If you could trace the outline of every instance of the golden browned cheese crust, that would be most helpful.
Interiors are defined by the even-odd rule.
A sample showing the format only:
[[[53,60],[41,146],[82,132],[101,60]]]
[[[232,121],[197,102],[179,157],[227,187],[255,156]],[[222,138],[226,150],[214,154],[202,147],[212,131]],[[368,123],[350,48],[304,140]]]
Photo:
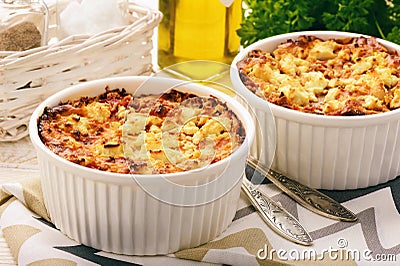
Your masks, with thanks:
[[[308,113],[342,116],[351,115],[364,115],[381,113],[400,108],[400,58],[397,52],[389,51],[374,38],[359,37],[355,38],[322,40],[312,36],[302,36],[295,40],[290,40],[280,45],[271,53],[258,50],[251,51],[244,60],[237,63],[240,76],[245,86],[258,96],[272,103],[288,108]]]
[[[57,106],[45,108],[44,112],[38,120],[39,136],[45,145],[56,154],[72,162],[88,167],[101,170],[120,173],[147,174],[180,172],[204,166],[223,159],[228,156],[241,145],[245,136],[245,131],[240,121],[224,102],[212,97],[199,97],[195,95],[172,90],[161,95],[146,95],[135,97],[122,90],[110,90],[106,87],[106,92],[98,97],[83,97],[77,100],[61,103]]]

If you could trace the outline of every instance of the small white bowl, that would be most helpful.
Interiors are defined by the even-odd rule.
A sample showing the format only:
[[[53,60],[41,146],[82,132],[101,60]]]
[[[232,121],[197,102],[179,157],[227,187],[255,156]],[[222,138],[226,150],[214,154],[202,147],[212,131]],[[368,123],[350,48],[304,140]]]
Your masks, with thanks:
[[[181,85],[183,81],[156,77],[119,77],[92,81],[73,86],[55,94],[39,105],[32,115],[29,126],[30,138],[37,151],[45,203],[51,219],[57,228],[72,239],[89,246],[109,252],[130,255],[146,255],[165,254],[200,245],[213,239],[228,227],[234,217],[240,192],[241,182],[250,146],[254,136],[254,125],[247,110],[229,96],[202,85],[194,84]],[[159,175],[135,175],[112,173],[88,168],[68,161],[56,155],[43,144],[38,134],[38,120],[46,106],[54,106],[69,99],[78,99],[82,96],[95,96],[103,93],[106,86],[112,88],[125,88],[127,92],[142,94],[161,93],[176,85],[178,90],[189,92],[202,96],[212,95],[224,101],[243,123],[246,133],[245,139],[241,146],[228,157],[205,168],[178,173]]]
[[[280,44],[290,39],[296,39],[302,35],[316,36],[322,39],[355,37],[364,35],[353,33],[330,31],[307,31],[279,35],[261,40],[243,49],[234,59],[231,66],[231,79],[235,89],[242,95],[253,109],[261,132],[256,134],[254,145],[251,149],[251,154],[259,159],[265,164],[307,185],[320,189],[353,189],[366,187],[383,183],[394,178],[400,174],[400,109],[380,114],[361,116],[343,117],[325,116],[300,112],[272,104],[257,96],[244,86],[240,78],[236,64],[247,56],[251,50],[258,49],[265,51],[272,51]],[[387,41],[378,39],[378,41],[390,50],[400,50],[400,46]],[[271,122],[276,130],[273,140],[268,142],[267,138],[271,139]],[[271,151],[275,147],[275,152]]]

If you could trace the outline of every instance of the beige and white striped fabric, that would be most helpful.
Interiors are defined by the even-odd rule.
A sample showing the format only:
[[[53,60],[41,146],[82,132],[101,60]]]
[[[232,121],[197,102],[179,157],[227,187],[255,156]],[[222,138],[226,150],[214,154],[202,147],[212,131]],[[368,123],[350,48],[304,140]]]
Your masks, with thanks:
[[[216,239],[204,245],[165,256],[145,257],[125,256],[108,253],[82,245],[65,236],[51,224],[44,205],[39,178],[35,177],[21,180],[17,182],[3,184],[0,193],[0,224],[5,239],[15,260],[20,265],[195,265],[302,265],[371,265],[397,265],[400,261],[400,230],[398,225],[400,221],[400,182],[399,177],[387,184],[362,190],[327,192],[357,214],[360,219],[355,223],[339,222],[318,216],[298,205],[271,184],[261,185],[262,190],[282,205],[298,218],[314,239],[314,246],[306,247],[292,243],[275,234],[262,220],[242,194],[234,221],[224,233]]]

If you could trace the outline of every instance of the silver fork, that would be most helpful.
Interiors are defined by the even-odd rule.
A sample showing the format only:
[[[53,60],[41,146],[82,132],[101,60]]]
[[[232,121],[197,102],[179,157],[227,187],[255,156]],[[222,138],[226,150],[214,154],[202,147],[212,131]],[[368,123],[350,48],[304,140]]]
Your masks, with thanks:
[[[294,217],[280,205],[264,194],[259,191],[246,177],[243,177],[242,185],[242,189],[248,197],[252,204],[257,210],[261,216],[262,219],[277,233],[292,242],[308,246],[308,245],[312,245],[312,239],[309,234],[299,222],[295,217]]]
[[[357,216],[352,212],[336,201],[317,190],[304,185],[286,176],[271,169],[267,170],[254,158],[249,157],[247,162],[250,166],[268,179],[279,188],[294,200],[304,207],[322,216],[333,219],[349,222],[354,222],[357,220]]]
[[[312,188],[308,187],[273,170],[266,170],[255,158],[249,157],[247,163],[251,167],[269,180],[289,196],[301,205],[314,212],[325,217],[342,221],[353,222],[357,220],[357,216],[352,212],[331,198],[320,192]],[[294,217],[279,204],[274,201],[254,185],[244,176],[242,183],[242,189],[261,216],[264,221],[277,233],[292,242],[304,245],[312,245],[312,239],[309,234],[295,217]]]

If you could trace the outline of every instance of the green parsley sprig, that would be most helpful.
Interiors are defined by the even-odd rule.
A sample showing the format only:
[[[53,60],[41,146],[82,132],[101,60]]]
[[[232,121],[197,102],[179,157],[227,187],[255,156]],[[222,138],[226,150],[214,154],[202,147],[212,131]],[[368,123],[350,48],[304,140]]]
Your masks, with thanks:
[[[241,38],[241,44],[245,47],[258,40],[275,35],[296,31],[309,30],[332,30],[354,32],[374,36],[400,44],[400,0],[300,0],[244,0],[248,11],[237,33]]]

